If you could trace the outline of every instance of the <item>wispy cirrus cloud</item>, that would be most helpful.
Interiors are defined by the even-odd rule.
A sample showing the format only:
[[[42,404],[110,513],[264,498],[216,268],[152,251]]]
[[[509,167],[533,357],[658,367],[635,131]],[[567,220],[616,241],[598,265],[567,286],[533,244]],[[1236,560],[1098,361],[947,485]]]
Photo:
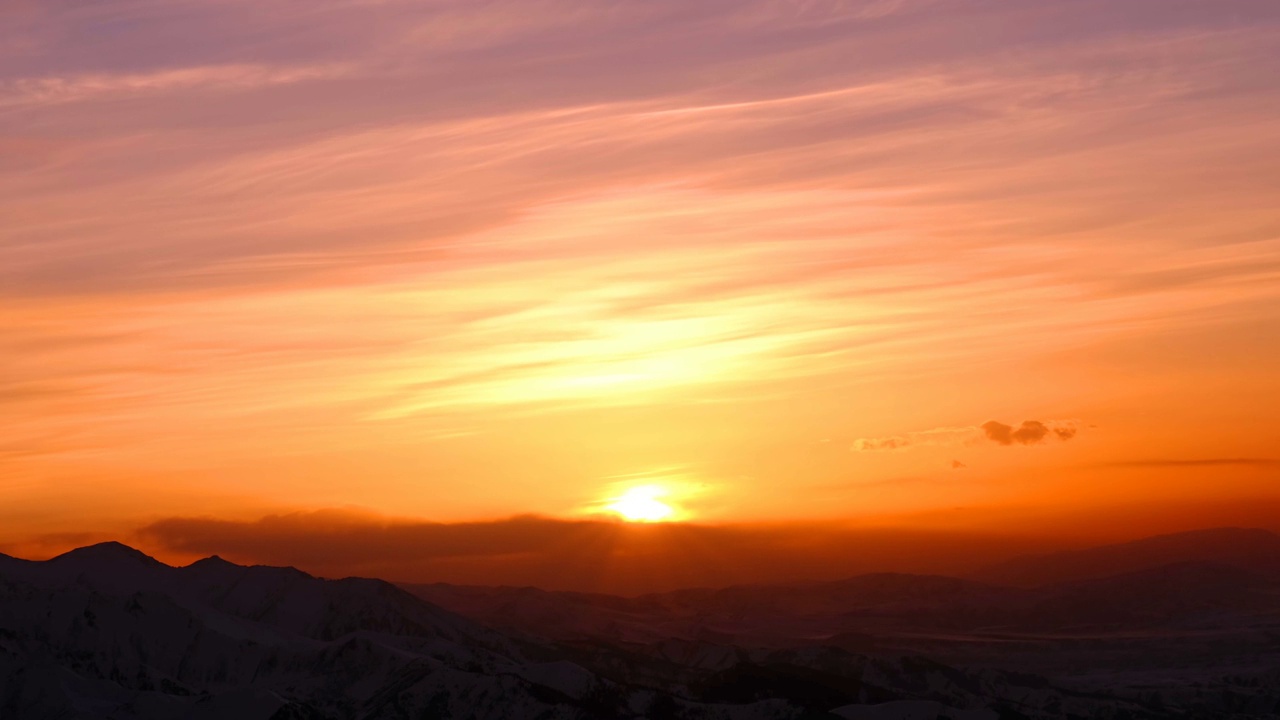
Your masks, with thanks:
[[[195,92],[264,88],[313,80],[334,79],[354,74],[353,68],[339,64],[297,67],[274,67],[262,65],[233,64],[158,70],[150,73],[116,74],[94,74],[22,78],[0,81],[0,108],[20,106],[83,102],[96,99],[114,101],[139,97],[154,93]]]
[[[1027,420],[1016,427],[996,421],[989,421],[977,426],[945,427],[893,436],[873,438],[858,438],[853,442],[852,449],[858,451],[869,451],[900,450],[918,446],[949,446],[975,444],[984,440],[1003,446],[1018,445],[1037,445],[1051,438],[1063,441],[1071,440],[1079,431],[1079,422],[1066,420],[1050,421]],[[957,461],[953,461],[952,469],[964,466]]]
[[[977,428],[969,426],[946,427],[908,433],[893,436],[860,438],[853,440],[852,449],[856,451],[886,451],[901,450],[918,446],[947,446],[958,445],[973,441],[977,434]]]
[[[95,453],[14,454],[53,501],[107,473],[162,478],[186,490],[210,480],[279,498],[315,491],[328,502],[352,501],[353,457],[389,458],[371,480],[382,502],[398,507],[409,494],[426,513],[455,478],[491,474],[517,487],[553,487],[521,498],[577,508],[594,479],[651,465],[732,466],[743,450],[776,442],[772,423],[807,437],[834,435],[852,408],[871,407],[859,450],[1067,439],[1073,428],[1049,423],[930,430],[879,437],[875,427],[932,427],[997,405],[965,391],[1055,393],[1036,377],[1048,359],[1191,328],[1253,339],[1244,354],[1269,357],[1271,333],[1231,329],[1274,320],[1279,272],[1273,194],[1280,137],[1272,104],[1276,3],[1050,2],[1024,6],[916,1],[879,3],[657,2],[606,5],[568,0],[477,3],[339,2],[294,6],[192,1],[11,3],[0,10],[0,300],[0,373],[8,389],[0,429],[8,437],[72,437]],[[784,466],[770,452],[758,483],[766,495],[799,472],[838,478],[849,455]],[[967,406],[926,419],[885,400],[926,387]],[[1173,356],[1148,358],[1139,374],[1185,389],[1196,365]],[[452,516],[508,511],[474,498],[439,511]],[[581,447],[591,472],[559,466],[568,447]],[[1084,385],[1089,373],[1054,367],[1055,383]],[[128,500],[137,511],[153,512],[148,492]],[[441,449],[439,437],[472,438]]]
[[[1189,469],[1223,467],[1270,468],[1280,467],[1280,459],[1276,458],[1254,457],[1238,457],[1234,458],[1206,458],[1190,459],[1158,458],[1122,461],[1115,461],[1097,464],[1093,467],[1145,469]]]

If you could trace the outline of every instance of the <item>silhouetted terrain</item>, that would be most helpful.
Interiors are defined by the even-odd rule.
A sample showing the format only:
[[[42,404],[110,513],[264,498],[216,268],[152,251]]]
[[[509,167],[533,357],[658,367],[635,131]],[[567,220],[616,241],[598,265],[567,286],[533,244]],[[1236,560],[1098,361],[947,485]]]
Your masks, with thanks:
[[[672,642],[776,648],[834,647],[875,656],[922,655],[958,666],[1015,668],[1034,672],[1064,687],[1143,700],[1188,717],[1207,717],[1216,712],[1269,717],[1280,712],[1280,542],[1280,537],[1262,530],[1218,529],[1155,538],[1046,557],[1046,567],[1075,579],[1026,588],[940,576],[872,574],[839,581],[686,590],[628,598],[516,588],[463,587],[444,585],[405,586],[420,596],[497,628],[551,638],[566,644],[612,643],[638,647],[662,647]],[[1001,565],[1026,574],[1036,571],[1035,559]]]
[[[975,579],[1001,584],[1030,587],[1058,582],[1098,578],[1156,568],[1165,565],[1186,562],[1214,562],[1261,574],[1280,575],[1280,535],[1259,529],[1217,528],[1151,537],[1127,543],[1080,550],[1022,557],[989,567],[974,574]]]
[[[507,718],[1057,718],[1263,718],[1280,714],[1280,586],[1263,551],[1241,553],[1227,535],[1261,548],[1276,537],[1247,530],[1143,541],[1197,549],[1146,556],[1170,561],[1147,568],[1130,560],[1135,543],[1116,547],[1125,561],[1112,559],[1106,548],[1089,551],[1099,567],[1126,567],[1121,574],[1027,588],[945,577],[879,574],[829,582],[687,590],[629,598],[520,588],[413,586],[403,589],[376,579],[323,580],[290,568],[238,566],[215,557],[176,569],[118,543],[98,544],[41,563],[0,556],[0,717],[5,718]],[[1206,553],[1194,538],[1212,537],[1222,552]]]
[[[492,625],[560,639],[606,638],[622,641],[709,637],[785,645],[843,633],[998,632],[1044,633],[1192,629],[1269,622],[1277,606],[1277,590],[1280,585],[1280,537],[1264,531],[1226,529],[1163,537],[1063,556],[1075,575],[1088,578],[1027,587],[940,576],[876,573],[838,581],[691,589],[626,598],[598,594],[544,591],[533,588],[473,587],[444,584],[403,586],[419,596]],[[1093,560],[1091,573],[1076,555]],[[1019,559],[1006,567],[1031,567]],[[1205,547],[1196,543],[1201,537],[1212,541]],[[1162,552],[1134,552],[1155,546]],[[1126,570],[1112,575],[1115,566]]]

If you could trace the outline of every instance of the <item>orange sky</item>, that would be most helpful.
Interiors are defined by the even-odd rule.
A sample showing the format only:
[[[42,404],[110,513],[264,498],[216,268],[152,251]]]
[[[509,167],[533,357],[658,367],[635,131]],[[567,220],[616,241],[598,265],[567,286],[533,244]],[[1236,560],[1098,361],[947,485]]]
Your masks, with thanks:
[[[825,522],[1082,538],[1260,520],[1257,509],[1280,499],[1280,325],[1280,6],[1269,0],[730,2],[410,2],[351,0],[316,4],[126,0],[89,3],[21,0],[0,6],[0,549],[40,556],[97,536],[130,536],[161,555],[216,551],[153,530],[188,517],[232,523],[334,510],[385,523],[497,521],[519,515],[588,520],[633,485],[660,487],[677,520],[705,525]]]

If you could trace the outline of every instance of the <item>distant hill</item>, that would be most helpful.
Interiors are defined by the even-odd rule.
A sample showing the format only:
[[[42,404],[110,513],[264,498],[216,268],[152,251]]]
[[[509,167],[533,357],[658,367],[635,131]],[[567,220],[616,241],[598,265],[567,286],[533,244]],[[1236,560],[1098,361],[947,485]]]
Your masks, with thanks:
[[[1020,557],[990,566],[970,575],[973,580],[1018,587],[1032,587],[1132,573],[1180,563],[1218,563],[1262,575],[1280,575],[1280,535],[1261,529],[1217,528],[1150,537],[1130,542],[1086,549]]]
[[[901,637],[991,637],[1001,634],[1087,634],[1268,626],[1280,607],[1280,577],[1217,561],[1182,561],[1097,577],[1025,588],[941,576],[877,573],[836,581],[689,589],[629,598],[526,588],[436,585],[406,585],[410,592],[481,623],[508,631],[559,641],[659,642],[673,640],[784,647],[828,641],[865,650],[902,646]],[[1265,566],[1265,557],[1252,564]]]

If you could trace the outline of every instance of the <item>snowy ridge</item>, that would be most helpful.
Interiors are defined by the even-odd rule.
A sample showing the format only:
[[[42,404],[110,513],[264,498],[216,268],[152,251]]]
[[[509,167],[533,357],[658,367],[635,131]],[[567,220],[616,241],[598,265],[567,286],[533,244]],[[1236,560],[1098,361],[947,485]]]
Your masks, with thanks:
[[[1070,717],[1185,718],[1139,698],[1063,689],[1038,676],[991,669],[964,669],[905,653],[863,654],[826,640],[784,647],[726,642],[722,633],[696,631],[651,642],[632,642],[589,636],[576,641],[536,639],[535,633],[495,631],[377,579],[324,580],[291,568],[240,566],[213,556],[184,567],[170,567],[124,545],[106,542],[39,563],[0,556],[0,719],[155,720],[232,717],[238,720],[488,718],[794,720],[813,717],[987,718],[1001,716],[1063,720]],[[757,588],[691,592],[639,599],[640,607],[682,613],[700,608],[739,618],[810,610],[824,616],[849,607],[928,611],[948,596],[978,605],[991,601],[988,587],[949,579],[879,576],[805,587],[802,592]],[[497,595],[525,621],[570,615],[585,604],[617,611],[634,607],[622,598],[572,596],[523,589]],[[1141,585],[1219,582],[1223,573],[1190,568],[1137,578]],[[645,618],[625,617],[638,632]]]

